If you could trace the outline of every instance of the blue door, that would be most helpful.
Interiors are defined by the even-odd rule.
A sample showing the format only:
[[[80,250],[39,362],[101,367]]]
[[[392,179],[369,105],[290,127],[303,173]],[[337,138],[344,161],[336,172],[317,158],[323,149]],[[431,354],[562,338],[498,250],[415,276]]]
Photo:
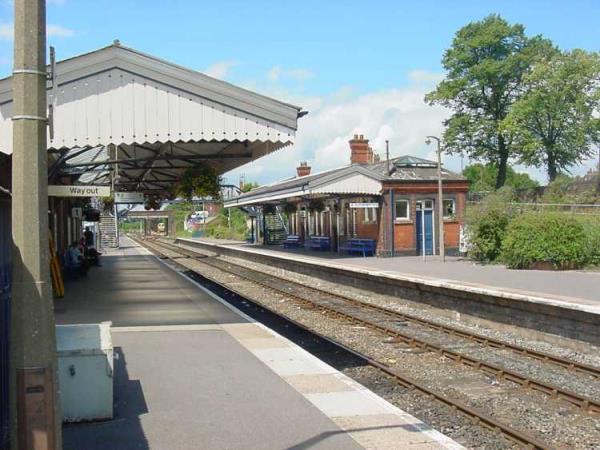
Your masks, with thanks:
[[[424,246],[426,255],[433,255],[433,209],[422,209],[420,204],[417,204],[416,219],[416,230],[417,254],[422,256],[423,250],[423,225],[425,230],[424,236],[425,240]]]

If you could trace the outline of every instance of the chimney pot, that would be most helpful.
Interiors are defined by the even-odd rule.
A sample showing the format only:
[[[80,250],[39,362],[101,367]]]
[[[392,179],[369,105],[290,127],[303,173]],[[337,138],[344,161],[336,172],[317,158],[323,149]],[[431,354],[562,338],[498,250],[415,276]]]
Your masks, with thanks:
[[[301,177],[309,175],[311,171],[311,167],[309,166],[308,165],[307,161],[301,161],[296,169],[297,171],[297,177]]]
[[[350,140],[349,143],[351,150],[351,164],[368,164],[372,163],[372,151],[369,146],[369,142],[368,139],[364,139],[364,135],[360,134],[361,135],[355,135],[354,139]]]

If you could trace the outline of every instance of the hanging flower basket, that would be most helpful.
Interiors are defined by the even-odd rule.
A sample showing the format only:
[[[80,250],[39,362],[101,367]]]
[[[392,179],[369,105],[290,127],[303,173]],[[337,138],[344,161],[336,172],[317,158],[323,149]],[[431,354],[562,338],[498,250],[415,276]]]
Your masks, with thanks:
[[[103,212],[108,213],[113,213],[114,209],[114,196],[110,195],[112,196],[104,197],[102,198],[102,202],[103,204],[102,208]]]
[[[309,211],[314,212],[322,212],[325,208],[324,202],[320,199],[311,199],[308,206]]]
[[[217,173],[215,169],[205,164],[200,163],[188,169],[184,172],[176,189],[176,194],[190,200],[195,196],[200,197],[211,197],[214,199],[218,199],[220,195],[221,183],[221,178]]]
[[[283,207],[283,211],[287,214],[292,214],[296,212],[297,211],[297,207],[295,204],[291,203],[285,203]]]
[[[262,210],[263,210],[263,214],[267,215],[268,214],[275,214],[276,210],[275,206],[271,204],[264,204]]]
[[[160,209],[161,201],[160,197],[156,196],[151,196],[147,197],[145,202],[144,207],[145,210],[149,210],[151,209],[156,210]]]

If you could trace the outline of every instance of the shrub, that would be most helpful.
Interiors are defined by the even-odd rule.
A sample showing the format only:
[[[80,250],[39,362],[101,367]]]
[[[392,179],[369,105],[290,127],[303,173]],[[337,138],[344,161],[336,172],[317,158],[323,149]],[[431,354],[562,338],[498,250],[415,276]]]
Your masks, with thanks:
[[[494,262],[500,256],[502,244],[506,231],[508,225],[513,214],[513,212],[510,202],[514,198],[514,194],[512,190],[503,188],[497,192],[488,196],[480,203],[469,208],[466,219],[469,248],[469,256],[476,260],[483,262]]]
[[[600,216],[592,216],[588,217],[584,216],[580,216],[578,220],[579,220],[583,227],[586,239],[586,246],[587,264],[600,266]]]
[[[537,267],[537,263],[548,264],[557,269],[569,269],[581,267],[587,263],[588,259],[586,252],[587,248],[585,229],[581,222],[575,217],[559,213],[541,213],[529,212],[521,215],[513,219],[509,225],[502,246],[502,258],[509,268],[520,269],[528,269]]]

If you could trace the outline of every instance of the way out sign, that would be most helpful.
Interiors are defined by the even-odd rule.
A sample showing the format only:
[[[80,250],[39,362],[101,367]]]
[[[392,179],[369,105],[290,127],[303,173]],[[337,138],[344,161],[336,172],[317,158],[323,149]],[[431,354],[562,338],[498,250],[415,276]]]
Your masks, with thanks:
[[[48,185],[48,195],[56,197],[106,197],[110,196],[110,186],[88,186],[80,185],[82,186],[70,185]]]

